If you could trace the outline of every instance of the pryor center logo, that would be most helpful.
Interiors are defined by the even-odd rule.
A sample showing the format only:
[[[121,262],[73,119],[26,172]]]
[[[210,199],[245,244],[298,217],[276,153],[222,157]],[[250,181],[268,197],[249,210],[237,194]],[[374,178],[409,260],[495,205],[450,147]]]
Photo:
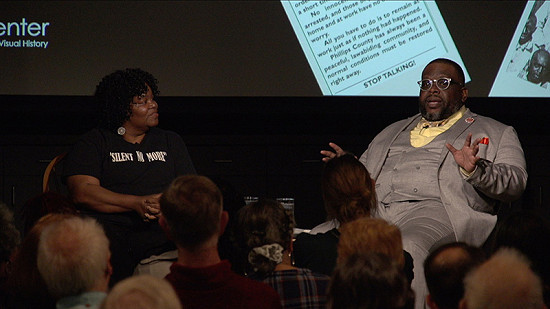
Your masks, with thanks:
[[[19,22],[0,22],[0,47],[9,48],[47,48],[49,44],[49,41],[40,40],[38,39],[46,38],[48,29],[50,22],[34,22],[36,21],[29,22],[23,17]]]

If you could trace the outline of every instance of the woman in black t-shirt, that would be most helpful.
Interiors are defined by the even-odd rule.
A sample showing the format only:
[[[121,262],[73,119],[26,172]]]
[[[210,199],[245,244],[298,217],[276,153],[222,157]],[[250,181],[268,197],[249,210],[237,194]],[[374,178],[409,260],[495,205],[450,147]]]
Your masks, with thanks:
[[[180,136],[175,133],[157,128],[159,115],[156,97],[159,93],[156,79],[149,73],[139,69],[127,69],[117,71],[104,77],[96,89],[95,96],[101,112],[99,126],[86,134],[80,139],[66,158],[64,172],[71,197],[84,213],[94,217],[103,225],[111,242],[112,258],[114,273],[112,279],[112,284],[132,274],[134,268],[140,260],[155,254],[159,254],[174,248],[172,243],[167,240],[156,220],[160,213],[159,198],[164,188],[179,175],[196,173],[185,146]]]

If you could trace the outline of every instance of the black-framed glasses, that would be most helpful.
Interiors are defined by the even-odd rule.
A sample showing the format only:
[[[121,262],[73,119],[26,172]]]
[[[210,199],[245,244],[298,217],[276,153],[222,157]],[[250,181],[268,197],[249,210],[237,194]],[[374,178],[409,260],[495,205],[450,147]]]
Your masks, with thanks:
[[[437,87],[437,88],[441,90],[445,90],[449,88],[451,84],[457,84],[461,86],[463,86],[463,84],[452,80],[451,78],[445,77],[446,78],[434,79],[435,80],[428,79],[424,79],[420,81],[417,82],[419,86],[422,91],[427,91],[431,89],[434,83]]]

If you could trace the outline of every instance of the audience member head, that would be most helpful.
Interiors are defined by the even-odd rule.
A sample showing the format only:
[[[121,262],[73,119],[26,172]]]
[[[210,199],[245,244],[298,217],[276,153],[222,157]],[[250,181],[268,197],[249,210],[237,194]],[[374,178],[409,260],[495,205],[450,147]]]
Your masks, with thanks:
[[[485,262],[467,274],[464,280],[464,296],[460,303],[460,309],[538,309],[545,308],[543,300],[542,284],[539,278],[530,268],[528,259],[517,250],[510,248],[502,248],[495,253]]]
[[[160,198],[160,204],[162,215],[160,222],[163,227],[178,247],[193,251],[203,246],[217,246],[218,237],[222,234],[228,219],[227,214],[222,208],[222,194],[216,185],[208,178],[204,176],[194,175],[184,175],[175,179],[165,191]]]
[[[550,67],[550,53],[544,49],[539,49],[533,53],[531,58],[529,64],[527,75],[527,80],[533,83],[538,84],[542,84],[548,81],[549,77]]]
[[[50,224],[75,216],[68,214],[62,214],[50,213],[39,219],[24,238],[19,248],[14,255],[11,270],[7,280],[7,285],[10,295],[10,301],[16,303],[21,306],[23,302],[28,304],[27,308],[36,305],[43,308],[55,307],[55,300],[48,292],[45,282],[39,272],[37,265],[37,257],[38,245],[41,234],[45,227]]]
[[[103,309],[125,309],[129,308],[136,309],[181,309],[182,306],[178,297],[171,284],[163,279],[148,275],[140,275],[127,278],[117,283],[112,289],[104,300],[100,308]]]
[[[531,262],[531,267],[539,276],[543,282],[545,301],[546,305],[550,307],[550,251],[547,244],[550,244],[550,220],[542,214],[536,211],[522,210],[522,211],[513,213],[497,225],[493,240],[492,251],[494,252],[503,247],[511,247],[517,249],[527,257]]]
[[[261,199],[258,201],[245,206],[239,211],[236,229],[238,234],[237,238],[242,247],[246,252],[245,256],[252,267],[252,271],[260,276],[264,276],[272,272],[278,264],[282,263],[285,256],[288,258],[291,252],[294,223],[291,217],[280,203],[276,201],[268,199]]]
[[[44,192],[33,197],[26,201],[24,205],[22,214],[23,230],[25,236],[28,232],[40,218],[49,213],[58,213],[77,214],[77,211],[73,202],[67,197],[61,194],[54,192]]]
[[[463,280],[466,274],[472,269],[478,266],[485,261],[485,254],[482,249],[467,244],[462,242],[454,242],[442,246],[430,253],[424,262],[424,270],[427,286],[430,294],[427,297],[427,304],[432,309],[457,309],[460,301],[464,294],[464,287]]]
[[[382,309],[407,308],[413,308],[414,304],[414,294],[404,274],[396,263],[385,255],[373,252],[369,252],[364,254],[353,254],[337,265],[333,273],[329,287],[328,296],[328,308],[346,308],[350,309],[357,308],[378,308]]]
[[[55,298],[59,298],[78,295],[85,292],[94,291],[100,291],[107,292],[108,284],[111,273],[109,242],[100,224],[92,218],[83,218],[75,216],[51,224],[45,227],[41,235],[38,247],[37,264],[39,270],[51,295]]]
[[[148,92],[147,86],[150,87],[153,96],[158,96],[159,92],[156,78],[151,74],[140,69],[135,68],[126,68],[128,69],[116,71],[104,77],[96,88],[95,97],[99,105],[100,115],[100,126],[105,129],[115,132],[127,121],[129,120],[133,110],[133,103],[134,97],[138,97]]]
[[[11,262],[12,255],[20,243],[20,234],[15,225],[13,213],[9,207],[5,204],[0,202],[0,271],[0,281],[4,281],[6,277],[8,270],[8,266]]]
[[[366,254],[370,252],[380,253],[385,255],[395,262],[402,269],[405,263],[404,259],[401,233],[399,229],[395,226],[382,219],[363,217],[347,223],[340,227],[340,237],[338,245],[338,259],[337,263],[340,263],[353,254]]]
[[[346,154],[328,161],[325,166],[322,178],[322,192],[327,214],[330,219],[337,219],[342,224],[353,220],[363,216],[369,216],[376,210],[376,197],[374,183],[364,165],[360,162],[351,154]]]

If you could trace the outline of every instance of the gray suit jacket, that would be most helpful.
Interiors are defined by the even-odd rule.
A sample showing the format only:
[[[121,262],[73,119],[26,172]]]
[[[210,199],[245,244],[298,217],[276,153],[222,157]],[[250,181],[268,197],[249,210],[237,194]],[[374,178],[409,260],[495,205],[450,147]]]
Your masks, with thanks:
[[[510,202],[519,198],[525,189],[527,178],[526,165],[523,151],[517,135],[513,127],[505,125],[493,119],[477,115],[467,109],[464,116],[445,133],[446,141],[458,149],[462,148],[468,134],[472,132],[472,141],[480,137],[489,137],[489,142],[485,160],[481,161],[473,174],[466,178],[461,173],[458,166],[453,157],[446,147],[443,148],[439,159],[440,165],[438,177],[441,199],[452,224],[457,240],[466,242],[478,246],[484,242],[496,224],[495,206],[498,201],[505,202]],[[377,179],[386,158],[391,145],[401,131],[413,122],[418,122],[421,116],[418,114],[410,118],[396,122],[386,128],[374,138],[360,159],[374,179]]]

